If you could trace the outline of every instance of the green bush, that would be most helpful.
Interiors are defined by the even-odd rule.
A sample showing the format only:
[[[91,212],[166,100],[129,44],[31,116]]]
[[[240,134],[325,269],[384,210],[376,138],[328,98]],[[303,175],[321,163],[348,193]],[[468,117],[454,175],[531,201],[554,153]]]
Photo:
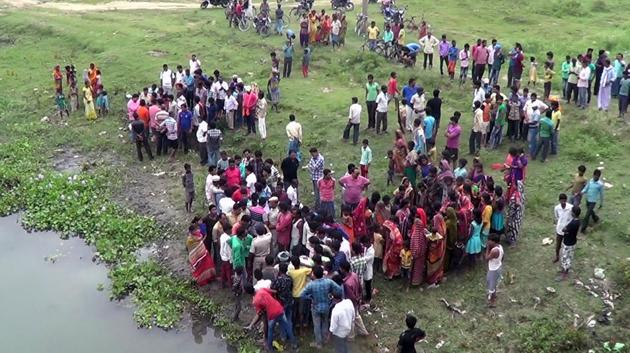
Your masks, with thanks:
[[[526,353],[571,352],[577,352],[584,351],[588,344],[588,335],[583,331],[577,330],[572,327],[570,323],[550,318],[542,318],[534,321],[528,326],[521,330],[519,336],[518,351]]]

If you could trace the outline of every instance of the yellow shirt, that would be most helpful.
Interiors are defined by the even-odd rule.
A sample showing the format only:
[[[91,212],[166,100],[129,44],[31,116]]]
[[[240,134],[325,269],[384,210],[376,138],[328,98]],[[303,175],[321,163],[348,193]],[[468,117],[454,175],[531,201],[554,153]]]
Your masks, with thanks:
[[[305,267],[300,267],[300,268],[288,271],[288,275],[292,278],[293,284],[292,297],[296,298],[300,297],[301,293],[305,287],[308,281],[308,277],[311,273],[312,269]]]
[[[492,206],[490,205],[486,205],[482,213],[482,223],[483,227],[482,231],[486,234],[488,234],[490,229],[492,212]]]
[[[401,45],[405,45],[405,41],[406,33],[404,29],[405,28],[401,28],[399,32],[398,39],[398,43]]]
[[[379,28],[377,26],[371,27],[371,26],[367,28],[368,34],[368,39],[373,40],[379,39],[378,38],[380,32]]]
[[[401,268],[406,269],[410,269],[412,265],[412,255],[411,250],[408,250],[402,249],[400,253],[401,261]]]
[[[555,74],[555,72],[548,68],[546,68],[544,74],[544,82],[551,82]]]
[[[560,110],[558,110],[553,112],[552,113],[552,120],[555,130],[556,126],[558,126],[557,130],[559,130],[559,125],[558,125],[561,121],[562,117],[561,119],[562,114]]]

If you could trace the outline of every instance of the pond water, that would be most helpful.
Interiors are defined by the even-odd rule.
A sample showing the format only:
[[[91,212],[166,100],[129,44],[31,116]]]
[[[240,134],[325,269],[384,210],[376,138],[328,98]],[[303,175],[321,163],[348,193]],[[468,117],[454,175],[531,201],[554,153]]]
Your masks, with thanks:
[[[133,306],[109,300],[109,284],[106,267],[92,262],[92,249],[84,244],[82,240],[74,238],[62,240],[53,232],[28,233],[21,228],[18,216],[0,218],[0,308],[2,327],[0,331],[0,351],[16,353],[165,353],[182,352],[227,353],[227,346],[219,337],[215,337],[213,330],[198,320],[183,320],[192,324],[171,331],[138,329],[133,319]]]

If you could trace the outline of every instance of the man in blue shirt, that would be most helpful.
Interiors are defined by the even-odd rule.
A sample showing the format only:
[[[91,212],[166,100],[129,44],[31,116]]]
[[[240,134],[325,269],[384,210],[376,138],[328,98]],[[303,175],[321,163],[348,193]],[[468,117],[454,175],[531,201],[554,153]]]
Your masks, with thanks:
[[[289,78],[291,73],[292,67],[292,59],[294,51],[294,49],[293,44],[291,40],[288,40],[283,47],[284,60],[283,65],[283,78]]]
[[[592,217],[594,222],[598,223],[600,218],[595,214],[595,207],[597,202],[599,201],[599,209],[603,208],[603,192],[604,190],[602,181],[600,181],[601,174],[601,170],[597,169],[593,173],[593,177],[586,185],[583,189],[581,193],[586,196],[586,202],[587,210],[586,215],[582,224],[581,232],[585,234],[590,218]]]
[[[436,120],[432,113],[432,110],[428,105],[425,109],[426,115],[424,119],[424,131],[427,145],[434,146],[435,144],[435,138],[434,140],[435,133],[434,129]]]
[[[301,299],[308,299],[312,300],[312,306],[311,310],[312,314],[314,329],[315,342],[311,343],[311,347],[318,348],[322,348],[324,341],[324,334],[328,332],[329,320],[329,312],[331,303],[330,294],[342,295],[342,288],[330,279],[323,278],[324,272],[322,266],[315,266],[312,272],[315,278],[302,290]]]
[[[179,114],[179,120],[178,118],[179,124],[178,128],[179,134],[179,138],[182,143],[184,149],[184,153],[187,154],[189,150],[190,146],[189,137],[192,132],[192,113],[188,109],[186,104],[181,104],[181,110]]]
[[[405,128],[410,132],[413,128],[413,118],[412,120],[413,112],[413,106],[411,103],[411,99],[417,91],[416,83],[415,78],[410,78],[407,85],[404,86],[402,92],[403,98],[406,103],[406,118],[407,120]]]

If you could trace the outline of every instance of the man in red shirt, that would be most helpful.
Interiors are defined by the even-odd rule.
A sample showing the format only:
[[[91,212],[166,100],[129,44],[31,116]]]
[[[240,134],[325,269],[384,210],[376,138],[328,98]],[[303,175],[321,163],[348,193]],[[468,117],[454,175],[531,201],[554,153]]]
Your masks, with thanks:
[[[279,323],[282,330],[292,345],[293,349],[297,349],[297,341],[293,335],[292,328],[285,315],[283,306],[279,301],[274,298],[270,289],[262,288],[255,292],[253,287],[251,284],[247,284],[244,288],[245,292],[251,295],[254,295],[252,302],[257,314],[247,328],[249,331],[259,319],[263,312],[265,312],[268,320],[268,328],[266,344],[265,348],[269,351],[274,351],[272,346],[275,324]]]
[[[398,117],[398,121],[400,122],[399,102],[399,98],[400,92],[398,88],[397,81],[397,73],[395,72],[391,72],[387,87],[387,94],[388,102],[392,100],[393,98],[395,106],[395,107]]]

